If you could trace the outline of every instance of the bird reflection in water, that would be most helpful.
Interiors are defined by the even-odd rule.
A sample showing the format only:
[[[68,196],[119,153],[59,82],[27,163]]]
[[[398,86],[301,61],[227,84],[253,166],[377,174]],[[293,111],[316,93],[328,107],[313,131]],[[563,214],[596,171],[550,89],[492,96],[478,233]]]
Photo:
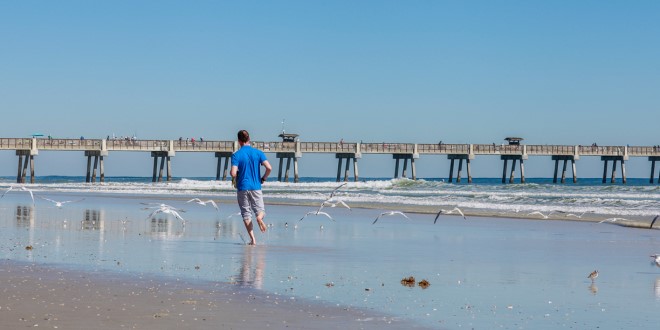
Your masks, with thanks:
[[[660,300],[660,277],[657,277],[654,283],[654,290],[655,296],[657,300]]]
[[[595,284],[595,283],[592,282],[590,286],[588,288],[591,293],[591,294],[596,295],[598,292],[598,288]]]

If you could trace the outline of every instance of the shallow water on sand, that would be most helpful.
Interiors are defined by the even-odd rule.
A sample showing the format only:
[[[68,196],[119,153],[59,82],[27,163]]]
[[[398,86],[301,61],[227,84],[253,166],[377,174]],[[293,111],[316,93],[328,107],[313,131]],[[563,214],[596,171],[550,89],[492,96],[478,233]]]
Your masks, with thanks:
[[[311,207],[267,205],[268,233],[257,233],[258,246],[247,246],[243,243],[247,236],[241,220],[230,215],[238,210],[233,199],[222,200],[219,213],[212,208],[177,200],[146,196],[137,197],[49,192],[47,198],[59,200],[85,199],[59,208],[38,197],[35,204],[21,194],[9,194],[0,201],[0,258],[55,264],[65,267],[163,275],[194,280],[229,282],[240,288],[261,290],[290,299],[307,299],[376,311],[432,327],[453,329],[466,328],[488,329],[497,328],[548,329],[565,328],[592,329],[655,328],[660,320],[660,268],[651,263],[649,255],[660,252],[660,231],[622,227],[606,223],[507,219],[443,216],[433,225],[433,215],[408,213],[409,220],[399,216],[382,217],[372,226],[375,216],[386,210],[325,208],[335,221],[323,216],[310,216],[298,221]],[[162,202],[185,209],[185,226],[177,219],[163,215],[147,220],[148,213],[139,202]],[[429,288],[403,286],[400,280],[410,276],[430,282]],[[593,283],[586,276],[596,268],[600,275]]]

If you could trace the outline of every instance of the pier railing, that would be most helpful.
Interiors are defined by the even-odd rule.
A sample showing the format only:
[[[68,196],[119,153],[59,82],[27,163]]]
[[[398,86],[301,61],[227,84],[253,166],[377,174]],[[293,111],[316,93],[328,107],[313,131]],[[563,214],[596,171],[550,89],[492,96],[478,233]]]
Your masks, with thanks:
[[[311,142],[253,141],[252,146],[266,152],[281,153],[350,153],[373,154],[442,154],[505,155],[520,155],[547,156],[562,155],[605,156],[660,157],[660,146],[594,146],[572,145],[520,145],[498,144],[456,144],[434,143],[424,144],[381,142],[377,143],[333,142]],[[48,138],[0,138],[0,150],[29,150],[94,151],[98,150],[117,151],[164,151],[187,152],[235,152],[239,146],[235,141],[149,140],[121,139],[70,139]]]

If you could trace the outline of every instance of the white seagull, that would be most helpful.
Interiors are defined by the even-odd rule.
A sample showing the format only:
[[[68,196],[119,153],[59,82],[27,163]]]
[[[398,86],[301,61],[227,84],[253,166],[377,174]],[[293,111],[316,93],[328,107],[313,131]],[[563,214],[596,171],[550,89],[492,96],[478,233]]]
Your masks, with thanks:
[[[374,224],[378,221],[380,217],[384,216],[401,215],[408,219],[409,219],[407,215],[400,211],[386,211],[388,212],[384,212],[377,216],[376,219],[371,223]]]
[[[338,190],[339,189],[348,183],[344,183],[335,188],[333,190],[330,194],[328,199],[332,199]]]
[[[176,209],[169,207],[161,207],[151,212],[147,218],[147,219],[152,218],[157,214],[160,213],[170,214],[182,221],[182,222],[184,226],[186,222],[179,214]]]
[[[613,223],[617,221],[630,221],[627,219],[623,218],[619,218],[613,217],[615,218],[608,218],[597,223],[611,222]]]
[[[321,206],[319,209],[319,210],[326,206],[326,205],[330,207],[336,207],[337,205],[341,205],[345,207],[350,210],[352,209],[342,200],[335,198],[331,198],[322,202]]]
[[[205,206],[207,206],[207,204],[211,204],[216,210],[217,211],[219,211],[219,209],[217,205],[213,200],[209,200],[203,201],[201,199],[197,198],[194,198],[186,202],[187,203],[193,202],[193,201],[200,205]]]
[[[21,190],[29,192],[32,199],[34,205],[35,199],[34,201],[34,196],[32,191],[23,186],[20,186]],[[5,194],[12,190],[15,187],[11,186],[0,196],[0,198],[3,198]]]
[[[153,205],[151,206],[150,206],[142,208],[143,210],[152,209],[159,209],[164,208],[173,210],[179,212],[186,212],[186,211],[182,209],[176,208],[167,204],[159,203],[142,203],[140,204],[147,205]]]
[[[235,212],[237,213],[233,213],[227,216],[226,219],[229,219],[235,216],[241,216],[241,212]]]
[[[535,211],[530,213],[526,214],[528,215],[539,215],[544,219],[548,219],[549,216],[554,213],[554,211],[547,214],[548,215],[541,213],[543,212],[538,211]]]
[[[649,256],[652,258],[654,258],[653,262],[654,262],[656,266],[660,267],[660,254],[654,254]]]
[[[53,203],[58,208],[62,208],[64,204],[69,203],[78,202],[84,200],[85,198],[80,199],[76,200],[66,201],[57,201],[43,197],[40,197],[40,198]]]
[[[438,219],[441,214],[451,214],[455,212],[457,212],[466,220],[467,220],[463,212],[457,207],[455,207],[455,208],[451,210],[447,210],[441,209],[440,210],[437,214],[434,221],[434,225],[436,223]]]
[[[310,215],[323,215],[334,221],[335,221],[328,213],[317,210],[318,211],[314,211],[306,212],[308,213],[299,220],[300,221],[301,221],[305,218]]]
[[[567,214],[566,213],[566,217],[575,217],[579,219],[580,219],[585,215],[583,214],[590,213],[594,213],[594,211],[585,211],[579,214],[579,215],[571,213]]]
[[[156,214],[161,213],[170,214],[181,221],[185,227],[186,223],[186,220],[182,218],[178,211],[182,211],[180,210],[172,207],[168,205],[162,204],[165,206],[160,206],[144,208],[144,209],[157,208],[147,216],[147,220],[153,218]]]

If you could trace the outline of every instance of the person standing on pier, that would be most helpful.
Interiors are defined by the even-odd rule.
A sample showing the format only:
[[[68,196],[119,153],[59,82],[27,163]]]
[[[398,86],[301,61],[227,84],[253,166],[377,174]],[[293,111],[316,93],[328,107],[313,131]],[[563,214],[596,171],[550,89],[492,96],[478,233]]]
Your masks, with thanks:
[[[233,154],[231,158],[231,175],[237,189],[237,198],[243,220],[251,240],[250,245],[255,245],[256,241],[253,230],[252,215],[253,211],[261,232],[265,232],[267,227],[263,221],[265,214],[265,210],[261,185],[266,181],[272,170],[272,168],[263,151],[251,147],[249,133],[245,130],[240,130],[237,135],[240,149]],[[265,170],[263,176],[260,176],[260,166],[264,166]]]

